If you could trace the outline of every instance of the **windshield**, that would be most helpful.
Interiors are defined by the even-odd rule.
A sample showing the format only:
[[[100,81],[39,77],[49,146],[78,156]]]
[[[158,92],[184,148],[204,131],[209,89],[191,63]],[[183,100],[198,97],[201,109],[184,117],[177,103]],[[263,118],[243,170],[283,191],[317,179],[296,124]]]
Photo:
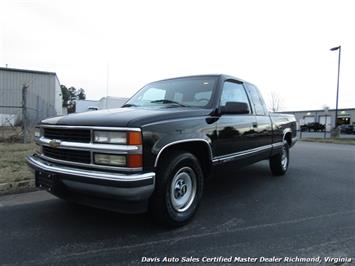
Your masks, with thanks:
[[[217,79],[216,77],[191,77],[187,78],[181,78],[150,83],[144,87],[127,102],[123,107],[137,106],[138,107],[157,106],[166,105],[170,107],[207,107],[211,101],[212,95]]]

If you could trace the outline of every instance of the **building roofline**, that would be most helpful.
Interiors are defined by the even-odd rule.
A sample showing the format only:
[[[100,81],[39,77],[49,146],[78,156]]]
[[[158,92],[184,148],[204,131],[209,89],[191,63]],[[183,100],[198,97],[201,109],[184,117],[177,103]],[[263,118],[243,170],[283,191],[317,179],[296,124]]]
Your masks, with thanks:
[[[41,71],[35,70],[20,69],[14,68],[0,67],[0,70],[7,71],[19,72],[30,73],[45,74],[58,75],[54,72]]]
[[[296,113],[313,112],[324,112],[324,109],[319,109],[315,110],[306,110],[290,111],[282,111],[276,113]],[[351,110],[355,110],[355,108],[338,108],[338,111],[344,111]],[[328,111],[334,111],[337,109],[328,109]]]
[[[12,68],[4,67],[0,67],[0,70],[12,72],[30,73],[39,74],[50,75],[54,75],[57,80],[59,84],[60,85],[61,85],[57,74],[54,72],[42,71],[34,70],[22,69]]]

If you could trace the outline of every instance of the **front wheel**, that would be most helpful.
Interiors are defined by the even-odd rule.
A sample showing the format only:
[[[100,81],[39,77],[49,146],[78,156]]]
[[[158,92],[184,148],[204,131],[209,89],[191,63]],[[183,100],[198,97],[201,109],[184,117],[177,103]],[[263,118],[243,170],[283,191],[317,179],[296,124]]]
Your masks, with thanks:
[[[269,161],[270,168],[273,175],[277,176],[281,176],[285,174],[287,172],[289,164],[289,146],[287,142],[285,141],[283,145],[280,153],[271,157]]]
[[[174,152],[168,155],[160,162],[157,170],[155,191],[150,202],[150,210],[156,220],[157,220],[161,223],[172,226],[181,226],[185,224],[193,217],[197,210],[202,195],[203,187],[203,173],[198,160],[192,153],[182,152]]]

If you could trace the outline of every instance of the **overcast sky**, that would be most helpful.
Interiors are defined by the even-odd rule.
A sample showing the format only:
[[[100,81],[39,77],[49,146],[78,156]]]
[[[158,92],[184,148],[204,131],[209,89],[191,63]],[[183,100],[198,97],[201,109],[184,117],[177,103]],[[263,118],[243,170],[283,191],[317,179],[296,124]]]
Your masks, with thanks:
[[[325,105],[335,108],[338,51],[330,52],[331,47],[342,45],[339,108],[355,107],[355,0],[284,1],[258,0],[240,1],[197,1],[191,0],[163,1],[74,1],[0,0],[0,66],[47,71],[56,72],[62,85],[86,89],[88,99],[98,99],[106,95],[107,84],[109,95],[128,97],[148,82],[175,76],[217,73],[229,74],[249,81],[257,85],[268,103],[272,91],[281,97],[282,110],[320,109]]]

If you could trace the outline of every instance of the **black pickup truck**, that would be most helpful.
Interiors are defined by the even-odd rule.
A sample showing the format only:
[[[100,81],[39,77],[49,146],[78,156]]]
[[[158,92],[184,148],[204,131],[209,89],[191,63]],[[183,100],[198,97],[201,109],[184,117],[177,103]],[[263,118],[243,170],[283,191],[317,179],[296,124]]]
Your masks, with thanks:
[[[178,227],[188,222],[196,212],[203,193],[204,182],[213,166],[228,163],[238,167],[251,164],[261,160],[269,160],[271,171],[274,175],[285,175],[289,165],[289,149],[296,143],[296,123],[293,115],[270,114],[257,88],[250,83],[231,76],[223,75],[203,75],[169,79],[150,83],[137,92],[122,108],[87,112],[46,119],[36,127],[35,138],[38,148],[36,153],[27,157],[27,161],[30,167],[35,169],[36,185],[45,189],[60,198],[92,206],[126,212],[140,212],[149,210],[158,221]]]

